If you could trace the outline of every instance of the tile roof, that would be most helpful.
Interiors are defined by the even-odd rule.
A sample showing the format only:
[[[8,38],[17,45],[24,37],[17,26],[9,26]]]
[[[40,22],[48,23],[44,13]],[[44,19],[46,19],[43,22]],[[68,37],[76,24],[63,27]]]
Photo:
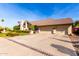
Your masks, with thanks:
[[[64,18],[60,19],[52,19],[42,20],[36,21],[32,21],[31,24],[39,26],[51,25],[55,25],[64,24],[69,24],[73,23],[72,19],[70,18]]]

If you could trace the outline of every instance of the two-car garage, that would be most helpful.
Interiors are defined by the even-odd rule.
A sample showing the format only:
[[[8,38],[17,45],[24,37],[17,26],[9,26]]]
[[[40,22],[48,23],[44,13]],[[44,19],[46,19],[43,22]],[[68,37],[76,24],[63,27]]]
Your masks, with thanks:
[[[70,25],[58,25],[56,26],[39,26],[40,30],[40,31],[45,32],[49,32],[53,34],[55,34],[66,35],[70,33],[68,31],[72,29],[70,27],[72,26]],[[70,28],[70,29],[69,29],[69,28]]]
[[[72,34],[72,23],[73,23],[71,18],[65,18],[63,19],[54,20],[52,19],[44,20],[36,21],[32,22],[33,25],[37,25],[41,32],[52,32],[54,34],[58,34],[63,35]]]

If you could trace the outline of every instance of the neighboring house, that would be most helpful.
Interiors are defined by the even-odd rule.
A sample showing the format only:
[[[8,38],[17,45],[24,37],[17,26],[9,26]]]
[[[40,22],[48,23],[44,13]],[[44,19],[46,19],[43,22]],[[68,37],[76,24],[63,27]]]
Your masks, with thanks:
[[[20,26],[20,30],[29,30],[29,26],[32,24],[30,23],[26,20],[23,20],[18,22]]]
[[[72,24],[73,22],[71,18],[65,18],[61,19],[51,19],[43,20],[35,21],[31,22],[31,24],[36,25],[40,28],[40,31],[44,31],[48,32],[46,31],[51,32],[57,34],[72,34]]]
[[[28,31],[28,24],[36,25],[40,30],[42,33],[42,31],[45,32],[51,32],[57,34],[72,34],[72,24],[73,22],[71,18],[65,18],[61,19],[49,19],[45,20],[33,21],[29,23],[26,21],[21,21],[20,25],[20,29],[23,30],[27,29]],[[26,23],[25,24],[25,25],[22,24]]]

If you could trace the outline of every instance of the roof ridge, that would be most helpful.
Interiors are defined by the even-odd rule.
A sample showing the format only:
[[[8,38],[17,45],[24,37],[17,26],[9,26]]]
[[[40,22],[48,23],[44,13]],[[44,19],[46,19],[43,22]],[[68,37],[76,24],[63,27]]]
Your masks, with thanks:
[[[32,22],[41,21],[52,20],[59,20],[70,19],[72,20],[72,18],[63,18],[57,19],[53,18],[50,18],[41,20],[31,21]]]

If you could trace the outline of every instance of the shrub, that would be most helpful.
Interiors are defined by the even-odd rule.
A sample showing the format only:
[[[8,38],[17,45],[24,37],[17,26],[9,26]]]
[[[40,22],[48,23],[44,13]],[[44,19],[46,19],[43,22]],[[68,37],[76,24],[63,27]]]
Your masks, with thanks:
[[[38,26],[35,25],[35,30],[38,30],[39,29]]]
[[[10,37],[14,36],[18,36],[20,34],[15,32],[14,32],[13,32],[6,33],[6,36],[12,36]]]
[[[73,28],[73,33],[79,35],[79,28]]]
[[[4,28],[0,26],[0,33],[3,29]]]
[[[17,25],[13,27],[13,30],[20,30],[20,26],[18,25]]]
[[[22,33],[29,33],[29,31],[18,30],[14,30],[13,32]]]
[[[6,27],[5,26],[5,30],[10,31],[12,31],[10,28]]]
[[[34,25],[30,25],[29,28],[31,30],[35,30],[35,26]]]

